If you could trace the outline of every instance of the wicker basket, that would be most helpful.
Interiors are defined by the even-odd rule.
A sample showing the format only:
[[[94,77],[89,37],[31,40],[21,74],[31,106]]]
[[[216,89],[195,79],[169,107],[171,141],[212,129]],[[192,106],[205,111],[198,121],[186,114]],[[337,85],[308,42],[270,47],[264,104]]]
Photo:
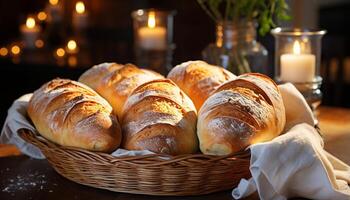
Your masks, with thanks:
[[[160,154],[141,156],[114,157],[109,154],[92,152],[76,148],[64,147],[51,142],[39,135],[35,134],[30,131],[25,129],[20,129],[19,134],[24,140],[37,146],[44,154],[49,162],[57,172],[68,179],[81,184],[112,191],[138,194],[159,195],[172,195],[177,196],[206,194],[219,191],[230,189],[237,185],[241,178],[247,178],[251,176],[249,170],[249,152],[243,152],[238,154],[227,156],[212,156],[200,154],[195,154],[175,156],[162,155],[160,156],[169,158],[166,160],[159,158]]]

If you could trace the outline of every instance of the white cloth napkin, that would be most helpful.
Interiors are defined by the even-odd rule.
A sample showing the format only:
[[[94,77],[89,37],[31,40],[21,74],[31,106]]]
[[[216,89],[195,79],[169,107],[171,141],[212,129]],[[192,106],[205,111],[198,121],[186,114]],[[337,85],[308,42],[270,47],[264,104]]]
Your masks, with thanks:
[[[34,158],[41,159],[45,158],[44,156],[38,148],[31,144],[26,142],[22,138],[18,136],[17,131],[22,128],[28,129],[35,133],[37,133],[35,128],[29,123],[26,117],[28,103],[32,95],[33,94],[27,94],[20,97],[19,99],[15,100],[11,107],[9,108],[7,117],[1,132],[0,139],[0,143],[7,144],[13,144],[17,146],[23,154],[27,155]]]
[[[296,89],[294,85],[290,83],[286,83],[286,84],[279,85],[280,92],[281,92],[286,112],[286,124],[284,130],[284,132],[286,132],[291,128],[297,124],[302,123],[306,123],[311,125],[312,126],[314,125],[316,120],[315,119],[311,109],[308,105],[305,99],[300,92]]]
[[[14,101],[14,102],[8,111],[8,115],[5,121],[0,137],[0,143],[7,144],[12,144],[16,145],[19,150],[24,154],[37,159],[43,159],[46,157],[41,153],[40,149],[29,143],[23,140],[18,134],[18,130],[24,128],[28,129],[35,133],[37,133],[36,129],[30,123],[27,118],[27,109],[28,103],[32,95],[33,94],[27,94]],[[154,154],[153,152],[147,150],[139,151],[131,151],[120,148],[116,150],[110,154],[116,157],[131,156],[143,155]],[[159,157],[163,159],[169,159],[166,157]]]
[[[293,197],[301,197],[313,199],[332,199],[343,200],[350,199],[350,167],[327,152],[323,148],[323,141],[317,132],[313,127],[315,121],[311,110],[302,96],[292,84],[279,85],[282,94],[286,110],[287,121],[285,129],[286,133],[269,142],[252,145],[249,147],[251,152],[250,169],[252,176],[249,180],[242,179],[237,187],[232,192],[232,196],[236,199],[244,198],[257,191],[261,200],[282,200]]]

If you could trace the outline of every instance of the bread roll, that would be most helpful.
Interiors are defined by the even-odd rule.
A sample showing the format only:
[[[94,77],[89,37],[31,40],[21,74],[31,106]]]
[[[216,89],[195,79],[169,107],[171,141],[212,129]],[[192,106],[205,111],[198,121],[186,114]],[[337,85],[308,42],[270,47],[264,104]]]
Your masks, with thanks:
[[[198,148],[198,142],[195,130],[197,117],[196,110],[191,100],[171,80],[165,79],[149,81],[141,85],[136,88],[127,99],[123,109],[122,125],[123,135],[123,140],[122,145],[125,149],[134,150],[149,150],[158,153],[162,153],[174,155],[192,153],[196,152]]]
[[[248,146],[255,143],[267,141],[272,139],[280,134],[285,124],[285,114],[284,107],[281,95],[274,82],[270,79],[263,75],[250,73],[242,75],[236,79],[228,82],[219,87],[205,102],[199,112],[197,130],[201,150],[204,154],[219,155],[227,155],[242,150]]]
[[[146,70],[140,69],[132,64],[128,64],[124,65],[113,63],[102,63],[94,66],[88,70],[80,76],[79,81],[87,85],[96,91],[109,102],[112,106],[115,114],[120,118],[121,116],[122,108],[127,97],[133,90],[135,88],[145,82],[156,79],[163,78],[163,76],[157,73],[150,70]]]
[[[54,79],[35,91],[29,103],[28,110],[29,116],[40,134],[46,138],[54,142],[64,146],[77,147],[93,151],[110,152],[116,149],[121,144],[121,130],[117,119],[112,112],[112,108],[106,101],[90,88],[80,83],[74,81],[63,79]]]
[[[221,67],[210,65],[203,61],[188,61],[174,67],[169,73],[167,77],[176,83],[192,100],[198,111],[203,103],[216,88],[223,83],[236,77],[235,75]]]

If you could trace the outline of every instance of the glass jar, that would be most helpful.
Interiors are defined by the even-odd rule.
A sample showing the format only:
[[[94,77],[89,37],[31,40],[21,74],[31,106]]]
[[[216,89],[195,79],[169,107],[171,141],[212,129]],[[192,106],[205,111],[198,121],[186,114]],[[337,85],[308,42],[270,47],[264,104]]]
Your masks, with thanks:
[[[316,30],[314,31],[308,30],[281,28],[277,28],[270,31],[275,38],[275,80],[280,83],[290,82],[301,92],[312,109],[316,109],[321,104],[322,94],[320,90],[322,79],[320,75],[321,40],[326,31],[324,30]]]
[[[265,74],[269,73],[268,72],[268,52],[264,46],[259,43],[256,39],[256,24],[252,21],[241,20],[239,23],[227,22],[221,22],[216,25],[216,42],[208,45],[202,53],[203,59],[209,63],[212,64],[221,66],[227,69],[237,75],[249,72],[257,72]]]

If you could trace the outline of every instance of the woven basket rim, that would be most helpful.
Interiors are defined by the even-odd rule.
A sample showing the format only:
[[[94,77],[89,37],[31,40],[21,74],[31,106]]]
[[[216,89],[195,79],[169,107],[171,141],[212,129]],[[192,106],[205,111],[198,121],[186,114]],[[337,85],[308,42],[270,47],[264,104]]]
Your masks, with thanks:
[[[123,156],[117,157],[107,153],[101,152],[95,152],[75,147],[63,146],[50,141],[41,135],[36,133],[29,129],[23,128],[18,130],[18,134],[21,138],[42,150],[42,145],[53,148],[58,148],[68,152],[73,151],[82,154],[86,156],[101,157],[101,159],[108,159],[108,162],[112,163],[116,163],[120,161],[130,161],[133,165],[150,166],[155,166],[166,165],[184,160],[194,159],[198,161],[199,164],[203,164],[209,162],[214,162],[219,160],[228,159],[242,160],[246,160],[250,158],[250,151],[249,149],[231,154],[222,156],[212,155],[206,155],[201,153],[189,154],[178,155],[174,156],[166,154],[162,154],[156,153],[147,155],[127,156]],[[142,163],[138,164],[133,162],[137,161],[146,160],[152,160],[155,162],[152,164],[147,164]],[[42,144],[37,146],[37,143]],[[203,162],[199,161],[203,159]]]

